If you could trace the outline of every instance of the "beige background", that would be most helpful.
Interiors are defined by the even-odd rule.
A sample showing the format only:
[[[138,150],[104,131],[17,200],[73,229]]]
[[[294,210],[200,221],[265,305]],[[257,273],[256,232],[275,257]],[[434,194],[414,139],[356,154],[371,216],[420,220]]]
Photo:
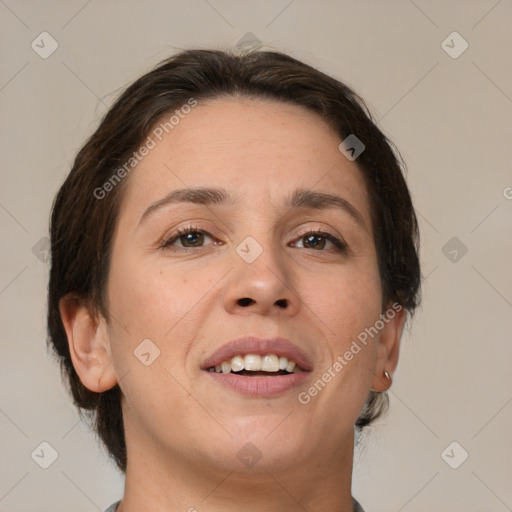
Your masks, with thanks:
[[[399,147],[408,165],[408,179],[421,221],[424,304],[403,340],[403,352],[391,394],[391,412],[365,439],[354,473],[354,492],[368,512],[406,511],[501,512],[512,509],[512,273],[510,269],[512,250],[512,136],[511,1],[304,1],[257,1],[211,0],[138,2],[85,0],[43,2],[2,0],[0,4],[1,41],[0,116],[2,123],[0,210],[1,229],[0,308],[1,321],[0,418],[0,511],[99,511],[122,495],[123,482],[73,408],[61,384],[58,368],[45,350],[45,298],[48,268],[36,244],[46,236],[50,204],[77,151],[120,89],[175,50],[192,47],[231,48],[249,32],[270,47],[287,52],[347,82],[367,100],[382,128]],[[40,468],[30,455],[45,440],[60,456],[47,470]],[[44,60],[30,46],[46,30],[58,43],[58,49]],[[456,59],[443,50],[442,42],[456,30],[470,46]],[[458,444],[444,458],[455,466],[466,449],[470,457],[455,470],[440,455],[455,440]],[[463,49],[462,41],[451,35],[446,44],[453,55]]]

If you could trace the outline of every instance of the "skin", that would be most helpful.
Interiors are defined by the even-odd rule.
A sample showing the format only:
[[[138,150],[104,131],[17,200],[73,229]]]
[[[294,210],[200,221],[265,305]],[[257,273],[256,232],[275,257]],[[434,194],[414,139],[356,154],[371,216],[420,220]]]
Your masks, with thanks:
[[[128,455],[125,495],[118,511],[240,511],[351,511],[351,481],[355,423],[370,390],[383,391],[391,385],[382,372],[395,370],[404,317],[402,309],[306,406],[298,402],[298,392],[306,390],[347,350],[360,332],[373,325],[390,305],[383,304],[367,193],[360,169],[337,149],[341,139],[320,117],[298,106],[258,99],[223,98],[199,103],[141,162],[128,178],[115,233],[107,292],[109,321],[69,296],[61,300],[61,312],[68,337],[72,361],[84,385],[98,393],[120,384]],[[243,335],[289,338],[311,357],[314,366],[306,384],[271,399],[249,398],[218,385],[199,365],[219,347]],[[211,205],[179,203],[158,208],[141,220],[144,210],[177,188],[222,187],[238,198],[237,204]],[[289,208],[288,202],[295,188],[339,195],[361,213],[362,224],[340,209]],[[183,249],[186,237],[172,241],[177,228],[191,225],[210,233],[194,247]],[[148,367],[132,354],[143,339],[149,339],[160,349],[160,356]],[[236,247],[250,235],[264,251],[251,265],[237,254]],[[304,231],[325,231],[345,241],[348,249],[339,252],[330,241],[308,244]],[[249,441],[262,456],[253,467],[246,467],[236,455]],[[240,298],[253,298],[251,305],[240,305]],[[175,245],[160,247],[167,238]]]

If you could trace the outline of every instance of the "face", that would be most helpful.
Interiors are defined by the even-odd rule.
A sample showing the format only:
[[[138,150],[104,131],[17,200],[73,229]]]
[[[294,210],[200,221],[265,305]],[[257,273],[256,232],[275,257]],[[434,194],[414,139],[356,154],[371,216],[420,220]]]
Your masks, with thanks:
[[[305,462],[328,461],[351,449],[353,427],[379,371],[378,365],[389,353],[388,334],[394,322],[390,322],[348,359],[344,357],[360,334],[379,320],[383,308],[368,196],[360,170],[337,149],[341,140],[319,117],[297,106],[259,100],[226,98],[200,103],[150,151],[128,178],[114,238],[106,301],[111,318],[105,328],[114,375],[120,386],[128,448],[195,463],[230,470],[244,470],[244,455],[259,457],[257,469],[285,469]],[[296,374],[276,367],[294,362]]]

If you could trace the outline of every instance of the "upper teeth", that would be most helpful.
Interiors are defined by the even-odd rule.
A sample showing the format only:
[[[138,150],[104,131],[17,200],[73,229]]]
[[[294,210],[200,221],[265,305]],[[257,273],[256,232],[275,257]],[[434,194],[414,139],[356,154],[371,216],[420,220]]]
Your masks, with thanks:
[[[249,354],[245,355],[237,355],[228,360],[226,360],[212,368],[208,369],[211,371],[215,371],[218,373],[223,373],[238,372],[243,370],[254,371],[277,372],[280,370],[285,370],[290,373],[294,372],[295,373],[301,371],[294,361],[290,361],[287,357],[279,357],[274,354],[269,354],[261,356],[254,354]]]

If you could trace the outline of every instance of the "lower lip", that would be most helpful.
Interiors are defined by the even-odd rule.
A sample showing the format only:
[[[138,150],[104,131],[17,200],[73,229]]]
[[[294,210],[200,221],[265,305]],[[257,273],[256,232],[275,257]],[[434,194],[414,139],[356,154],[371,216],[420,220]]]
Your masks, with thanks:
[[[231,373],[227,373],[207,372],[210,376],[222,385],[234,391],[247,396],[259,398],[266,398],[279,396],[292,389],[304,383],[310,372],[303,371],[298,373],[293,373],[289,375],[281,375],[265,377],[263,376],[255,376],[253,377],[238,375]]]

